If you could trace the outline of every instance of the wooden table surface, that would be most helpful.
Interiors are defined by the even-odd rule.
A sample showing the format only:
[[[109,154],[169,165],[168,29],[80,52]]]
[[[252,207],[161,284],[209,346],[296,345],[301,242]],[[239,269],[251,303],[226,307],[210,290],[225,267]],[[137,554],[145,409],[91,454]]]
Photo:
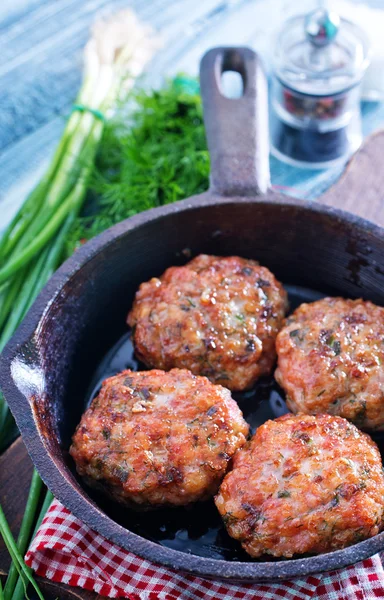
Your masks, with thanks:
[[[330,205],[347,210],[384,226],[384,170],[381,165],[384,154],[384,131],[371,137],[350,162],[340,180],[325,193],[319,200]],[[24,509],[29,487],[32,471],[32,465],[23,443],[19,438],[0,459],[0,501],[6,513],[13,532],[17,535]],[[58,598],[62,599],[79,598],[86,600],[101,598],[98,594],[62,585],[57,585],[37,578],[47,598]],[[3,544],[0,543],[0,575],[5,574],[9,566],[9,557]]]

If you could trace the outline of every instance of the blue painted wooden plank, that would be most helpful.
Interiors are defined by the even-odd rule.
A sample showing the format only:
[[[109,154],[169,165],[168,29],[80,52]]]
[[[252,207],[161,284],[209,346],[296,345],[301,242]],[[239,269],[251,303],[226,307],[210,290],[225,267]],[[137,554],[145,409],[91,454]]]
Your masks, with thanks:
[[[133,0],[91,0],[81,3],[76,0],[60,0],[56,2],[44,3],[11,24],[8,29],[0,38],[0,152],[23,136],[27,135],[57,115],[68,110],[80,83],[81,75],[81,51],[89,36],[89,28],[97,13],[108,13],[130,5],[137,9],[139,16],[145,18],[163,33],[165,42],[174,48],[177,41],[184,38],[184,31],[189,28],[193,32],[193,22],[208,20],[218,4],[218,0],[207,0],[203,3],[187,0],[180,2],[173,0],[156,0],[146,3]]]

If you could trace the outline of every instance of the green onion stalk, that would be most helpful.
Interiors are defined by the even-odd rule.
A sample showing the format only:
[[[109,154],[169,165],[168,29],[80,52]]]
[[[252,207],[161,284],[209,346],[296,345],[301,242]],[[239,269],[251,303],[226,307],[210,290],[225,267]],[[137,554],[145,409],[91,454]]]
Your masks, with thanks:
[[[84,76],[82,86],[57,148],[44,176],[29,195],[3,234],[0,240],[0,353],[18,327],[37,295],[64,258],[68,233],[71,229],[84,204],[89,178],[92,172],[105,121],[113,111],[121,97],[126,94],[151,57],[157,45],[150,29],[139,22],[133,11],[125,10],[106,20],[97,22],[84,52]],[[9,600],[23,597],[28,584],[32,585],[40,599],[41,594],[22,558],[30,540],[40,500],[42,485],[38,475],[34,472],[26,510],[17,543],[13,538],[3,511],[0,505],[0,533],[12,559],[12,567],[4,589],[0,588],[0,597]],[[16,435],[15,426],[3,395],[0,390],[0,452],[4,449]]]

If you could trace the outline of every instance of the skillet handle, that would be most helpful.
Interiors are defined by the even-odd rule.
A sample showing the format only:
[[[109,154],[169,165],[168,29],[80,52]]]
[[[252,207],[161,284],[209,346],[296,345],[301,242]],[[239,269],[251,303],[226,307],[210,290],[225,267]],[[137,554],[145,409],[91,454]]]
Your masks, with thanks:
[[[206,132],[211,161],[211,191],[226,196],[252,196],[265,193],[270,185],[269,158],[268,111],[267,81],[258,56],[251,49],[244,47],[218,47],[207,52],[201,60],[200,69],[200,80]],[[221,93],[221,74],[226,71],[235,71],[241,74],[243,82],[243,95],[239,98],[228,98]]]

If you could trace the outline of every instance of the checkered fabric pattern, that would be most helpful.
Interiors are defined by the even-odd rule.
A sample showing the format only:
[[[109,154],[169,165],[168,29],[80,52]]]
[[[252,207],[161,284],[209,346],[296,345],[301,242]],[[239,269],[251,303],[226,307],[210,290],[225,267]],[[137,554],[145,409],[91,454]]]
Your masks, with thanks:
[[[128,598],[132,600],[307,600],[371,600],[375,598],[384,598],[384,573],[381,557],[377,555],[358,564],[340,571],[273,584],[241,585],[207,580],[173,571],[140,558],[116,546],[83,524],[56,500],[52,504],[26,556],[26,562],[40,575],[54,581],[81,587],[111,598]]]

